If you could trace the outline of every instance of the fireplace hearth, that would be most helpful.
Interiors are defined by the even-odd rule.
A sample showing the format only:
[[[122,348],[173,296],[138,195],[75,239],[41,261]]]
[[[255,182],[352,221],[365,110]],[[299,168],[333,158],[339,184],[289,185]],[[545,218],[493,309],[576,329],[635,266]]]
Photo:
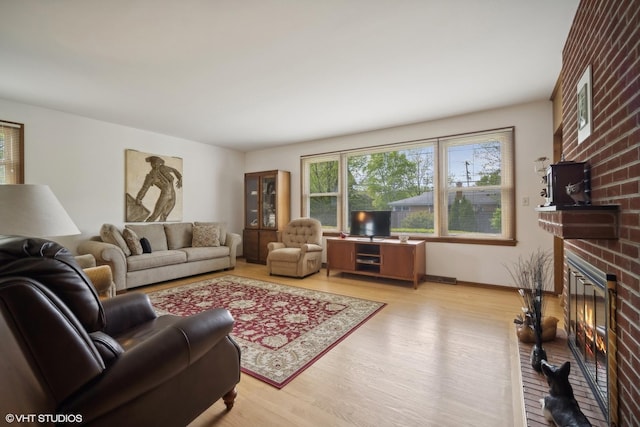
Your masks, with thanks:
[[[617,379],[615,306],[616,280],[615,276],[606,274],[572,252],[566,252],[568,270],[568,344],[585,378],[608,421],[611,426],[617,426]]]

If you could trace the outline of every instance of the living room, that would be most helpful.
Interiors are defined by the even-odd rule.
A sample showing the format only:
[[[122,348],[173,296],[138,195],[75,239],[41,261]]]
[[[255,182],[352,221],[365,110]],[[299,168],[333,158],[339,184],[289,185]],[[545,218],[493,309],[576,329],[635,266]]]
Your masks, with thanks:
[[[291,217],[299,216],[301,211],[300,156],[343,150],[346,146],[354,149],[511,126],[516,128],[515,164],[517,244],[513,246],[462,244],[434,241],[427,244],[427,272],[431,275],[456,278],[460,281],[485,285],[510,286],[510,278],[504,266],[539,248],[552,250],[554,237],[537,226],[538,215],[533,206],[542,202],[540,178],[534,173],[534,160],[542,156],[553,158],[554,129],[552,120],[551,85],[545,98],[521,102],[405,124],[329,137],[301,139],[277,146],[239,150],[221,145],[201,143],[199,137],[174,137],[170,126],[149,130],[95,110],[82,114],[65,112],[66,108],[51,106],[50,101],[29,90],[29,75],[20,83],[0,90],[0,119],[25,124],[25,182],[49,184],[81,231],[82,235],[58,239],[73,252],[80,242],[98,233],[102,224],[107,222],[122,225],[124,221],[125,150],[132,149],[155,154],[180,157],[184,160],[183,218],[188,221],[207,220],[225,221],[233,232],[241,233],[243,228],[243,172],[280,169],[291,172]],[[620,191],[602,189],[598,199],[603,203],[622,204],[621,223],[626,227],[615,243],[599,240],[568,243],[602,268],[617,274],[619,282],[619,306],[624,310],[619,321],[624,332],[620,343],[621,395],[621,425],[633,425],[640,419],[637,396],[638,362],[638,275],[637,253],[638,249],[637,194],[637,174],[623,178],[625,188]],[[589,45],[582,56],[563,51],[564,44],[559,44],[555,53],[558,58],[557,80],[561,69],[576,81],[587,63],[595,64],[602,47]],[[565,131],[566,148],[564,154],[568,160],[589,161],[608,144],[612,136],[604,137],[602,131],[585,152],[574,140],[573,131]],[[638,14],[631,12],[637,4],[634,0],[626,10],[612,2],[598,3],[597,8],[588,2],[573,3],[577,17],[590,16],[591,8],[613,11],[632,23],[638,21]],[[117,97],[125,109],[136,93],[113,93],[108,85],[96,88],[90,70],[81,70],[83,78],[76,81],[79,90],[94,90],[96,96]],[[628,115],[637,114],[637,72],[619,96],[629,99]],[[635,46],[635,53],[628,55],[627,63],[632,75],[637,66],[637,31],[619,37],[628,37],[628,46]],[[637,146],[638,122],[620,133]],[[573,42],[581,37],[578,31],[585,31],[579,21],[566,29]],[[634,174],[638,167],[637,148],[624,162]],[[574,126],[569,120],[573,106],[563,111],[566,126]],[[205,121],[207,115],[224,115],[224,111],[206,112],[196,119]],[[173,101],[176,111],[190,100]],[[65,76],[53,74],[51,81]],[[608,23],[610,18],[606,16],[601,20]],[[595,166],[603,168],[604,160]],[[161,120],[172,121],[170,115]],[[523,206],[525,197],[530,206]]]

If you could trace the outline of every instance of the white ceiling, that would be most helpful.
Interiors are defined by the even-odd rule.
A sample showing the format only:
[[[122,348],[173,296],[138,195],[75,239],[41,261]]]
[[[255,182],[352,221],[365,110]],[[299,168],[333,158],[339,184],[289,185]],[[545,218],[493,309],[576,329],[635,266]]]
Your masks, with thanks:
[[[548,99],[560,72],[562,51],[579,0],[107,0],[0,0],[0,98],[41,106],[106,121],[243,151],[412,123],[535,100]]]

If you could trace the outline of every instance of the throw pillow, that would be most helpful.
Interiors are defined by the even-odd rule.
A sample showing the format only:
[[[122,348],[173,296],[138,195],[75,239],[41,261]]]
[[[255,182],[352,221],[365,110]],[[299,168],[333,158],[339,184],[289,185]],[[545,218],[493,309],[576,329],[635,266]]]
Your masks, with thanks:
[[[103,242],[113,244],[117,246],[124,252],[125,256],[130,256],[131,254],[130,250],[126,242],[121,233],[114,225],[110,224],[103,224],[100,230],[100,236]]]
[[[135,232],[129,228],[125,228],[123,232],[123,236],[130,250],[132,255],[141,255],[143,252],[140,240]]]
[[[219,233],[219,237],[220,245],[226,245],[227,226],[226,222],[196,222],[193,224],[197,226],[200,225],[211,225],[219,227],[220,231]]]
[[[150,243],[148,240],[148,239],[143,237],[143,238],[140,239],[140,243],[142,248],[142,252],[145,253],[152,253],[152,251]]]
[[[193,230],[193,236],[192,247],[211,247],[220,246],[220,228],[215,225],[194,225]]]

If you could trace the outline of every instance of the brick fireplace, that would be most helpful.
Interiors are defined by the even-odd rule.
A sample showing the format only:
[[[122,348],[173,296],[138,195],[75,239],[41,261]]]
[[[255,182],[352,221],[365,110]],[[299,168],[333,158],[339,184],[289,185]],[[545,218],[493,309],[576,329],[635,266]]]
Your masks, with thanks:
[[[561,140],[561,152],[567,160],[589,163],[591,171],[591,201],[594,206],[618,205],[615,235],[608,238],[574,235],[564,237],[564,273],[565,325],[569,326],[571,318],[569,294],[571,266],[566,255],[570,253],[602,272],[614,275],[617,279],[616,295],[613,302],[618,309],[613,321],[617,327],[616,361],[617,365],[617,413],[614,418],[619,426],[640,426],[640,261],[640,119],[640,0],[581,0],[563,50],[561,76],[562,122],[556,134]],[[578,139],[578,106],[577,86],[585,70],[591,66],[592,98],[592,133],[579,144]]]

